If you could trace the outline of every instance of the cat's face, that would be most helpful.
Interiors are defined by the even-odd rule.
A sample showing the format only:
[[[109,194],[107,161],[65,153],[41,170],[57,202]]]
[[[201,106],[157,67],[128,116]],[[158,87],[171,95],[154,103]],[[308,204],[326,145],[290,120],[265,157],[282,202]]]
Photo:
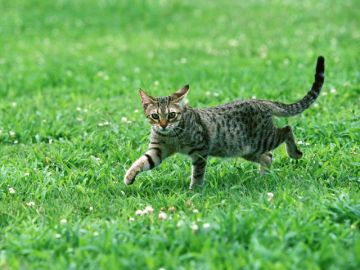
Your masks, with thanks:
[[[172,95],[165,97],[152,97],[148,95],[142,90],[140,90],[140,94],[144,110],[144,112],[150,123],[156,131],[163,134],[167,134],[173,131],[179,124],[183,113],[185,109],[184,99],[188,92],[190,86],[186,85]]]

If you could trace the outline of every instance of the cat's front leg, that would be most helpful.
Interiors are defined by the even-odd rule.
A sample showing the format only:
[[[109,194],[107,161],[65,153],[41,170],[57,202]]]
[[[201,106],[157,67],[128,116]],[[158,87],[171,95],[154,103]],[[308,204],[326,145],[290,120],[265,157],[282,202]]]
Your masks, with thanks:
[[[204,181],[204,177],[206,168],[207,160],[207,155],[201,154],[195,154],[191,156],[192,160],[192,171],[190,187],[188,188],[192,189],[196,187],[196,186],[200,186],[203,185]]]
[[[154,143],[151,143],[148,149],[145,154],[143,154],[140,158],[135,161],[127,171],[124,178],[124,182],[127,186],[128,185],[132,184],[135,180],[136,176],[141,172],[153,169],[154,168],[160,164],[164,159],[170,155],[171,155],[171,152],[165,149],[159,145]]]

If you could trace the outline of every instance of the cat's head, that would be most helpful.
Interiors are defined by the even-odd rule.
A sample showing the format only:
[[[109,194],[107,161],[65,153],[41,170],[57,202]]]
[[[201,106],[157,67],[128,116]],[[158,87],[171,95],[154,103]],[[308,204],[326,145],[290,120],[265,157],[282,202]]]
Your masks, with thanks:
[[[184,100],[189,90],[189,85],[186,85],[171,95],[164,97],[153,97],[147,94],[141,89],[139,91],[143,106],[145,115],[149,120],[154,129],[160,133],[167,134],[174,130],[179,124],[183,113],[186,109],[186,106]]]

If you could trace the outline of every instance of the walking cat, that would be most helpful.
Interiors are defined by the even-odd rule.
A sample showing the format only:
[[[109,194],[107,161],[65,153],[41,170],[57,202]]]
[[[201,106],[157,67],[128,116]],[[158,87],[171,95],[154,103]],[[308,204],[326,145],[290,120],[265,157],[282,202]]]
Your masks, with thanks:
[[[318,97],[324,81],[324,57],[319,56],[317,60],[315,80],[310,90],[302,100],[292,104],[286,104],[264,100],[240,100],[214,107],[201,109],[192,108],[185,104],[184,100],[189,90],[188,84],[168,97],[153,97],[140,90],[140,94],[145,115],[152,126],[149,145],[147,151],[139,159],[134,162],[124,177],[124,182],[128,185],[133,183],[138,173],[152,169],[157,166],[166,158],[175,153],[187,154],[192,160],[192,172],[190,188],[203,184],[206,164],[209,156],[226,157],[240,156],[247,160],[261,164],[259,170],[263,173],[272,164],[272,156],[271,151],[285,141],[287,153],[290,158],[297,159],[302,158],[302,153],[297,147],[291,127],[287,126],[280,128],[276,127],[273,122],[273,116],[284,117],[300,114],[312,104]]]

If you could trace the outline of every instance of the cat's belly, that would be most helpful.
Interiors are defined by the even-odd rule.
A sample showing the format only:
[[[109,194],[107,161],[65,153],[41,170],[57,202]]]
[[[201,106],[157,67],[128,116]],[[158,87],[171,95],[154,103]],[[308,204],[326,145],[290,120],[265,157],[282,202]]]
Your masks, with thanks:
[[[250,154],[252,151],[252,150],[251,146],[247,145],[239,149],[238,149],[235,147],[224,146],[222,145],[223,146],[218,146],[213,148],[210,150],[210,154],[211,156],[222,157],[231,157],[242,156]]]

